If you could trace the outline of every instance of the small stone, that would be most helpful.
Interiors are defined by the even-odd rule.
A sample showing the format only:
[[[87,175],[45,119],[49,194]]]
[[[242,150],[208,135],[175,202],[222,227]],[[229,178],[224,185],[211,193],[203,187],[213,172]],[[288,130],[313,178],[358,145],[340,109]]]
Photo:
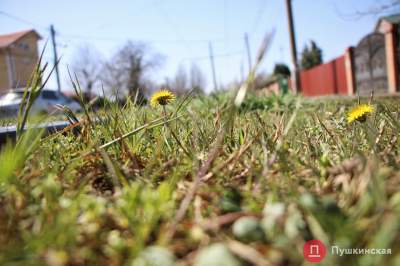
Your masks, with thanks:
[[[204,248],[200,250],[195,259],[194,266],[241,266],[242,264],[239,259],[234,256],[224,244],[220,243],[216,243]]]
[[[198,226],[194,226],[190,231],[190,237],[193,241],[198,242],[199,242],[205,238],[206,236],[206,235],[202,228]]]
[[[174,266],[175,264],[175,257],[170,251],[165,248],[157,246],[150,246],[152,247],[148,247],[140,253],[138,257],[133,261],[131,265],[134,266]]]
[[[300,200],[299,201],[301,206],[310,210],[313,210],[317,208],[316,200],[315,199],[313,195],[309,193],[304,193],[300,196]]]
[[[259,241],[264,239],[264,233],[257,219],[253,217],[244,217],[240,218],[234,223],[233,228],[233,233],[235,237],[239,240],[243,242],[250,242]]]

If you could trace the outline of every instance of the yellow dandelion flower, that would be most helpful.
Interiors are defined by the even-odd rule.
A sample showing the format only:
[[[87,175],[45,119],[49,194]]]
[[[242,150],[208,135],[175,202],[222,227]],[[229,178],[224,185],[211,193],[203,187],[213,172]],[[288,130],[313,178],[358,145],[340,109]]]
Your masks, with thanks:
[[[355,121],[356,120],[362,122],[364,122],[366,118],[367,115],[373,112],[374,112],[374,108],[372,105],[368,104],[361,104],[351,109],[347,115],[347,119],[348,123],[351,123]]]
[[[162,106],[166,105],[170,103],[175,99],[175,95],[171,92],[168,90],[160,90],[152,95],[150,102],[151,106],[154,107],[159,106],[157,105],[162,105]]]

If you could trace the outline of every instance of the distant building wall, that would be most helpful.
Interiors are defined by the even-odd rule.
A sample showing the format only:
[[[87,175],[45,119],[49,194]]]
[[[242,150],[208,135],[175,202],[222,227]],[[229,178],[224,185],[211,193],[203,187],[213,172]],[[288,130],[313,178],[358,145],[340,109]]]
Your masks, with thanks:
[[[2,51],[0,51],[0,95],[3,94],[2,89],[2,88],[6,88],[9,86],[8,73],[6,61],[6,57],[4,52]]]
[[[259,91],[262,91],[262,94],[269,94],[273,93],[278,94],[280,90],[279,82],[277,81],[274,82],[267,85]]]
[[[19,87],[25,87],[28,80],[29,80],[38,60],[38,47],[37,43],[38,39],[38,35],[33,31],[24,35],[7,47],[0,49],[0,95],[12,88]]]
[[[15,69],[15,78],[14,82],[15,82],[14,86],[19,87],[24,87],[30,78],[38,60],[38,55],[37,38],[34,33],[29,33],[17,41],[11,48],[11,53]]]

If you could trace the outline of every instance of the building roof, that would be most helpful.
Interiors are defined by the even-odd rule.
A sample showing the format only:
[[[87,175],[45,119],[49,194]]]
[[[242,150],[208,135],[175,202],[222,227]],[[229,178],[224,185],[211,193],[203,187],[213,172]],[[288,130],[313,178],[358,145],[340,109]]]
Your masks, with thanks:
[[[394,14],[387,16],[383,16],[379,18],[376,24],[375,29],[376,32],[381,32],[382,30],[382,26],[387,25],[395,25],[400,24],[400,13],[396,14]],[[383,23],[384,22],[386,23]]]
[[[385,16],[380,18],[380,20],[384,20],[387,21],[392,24],[400,24],[400,14],[392,14],[394,15]]]
[[[39,39],[41,39],[41,37],[36,31],[32,29],[28,29],[23,31],[15,32],[7,34],[0,35],[0,49],[5,48],[6,48],[12,44],[17,41],[24,36],[28,34],[33,32],[38,38]]]

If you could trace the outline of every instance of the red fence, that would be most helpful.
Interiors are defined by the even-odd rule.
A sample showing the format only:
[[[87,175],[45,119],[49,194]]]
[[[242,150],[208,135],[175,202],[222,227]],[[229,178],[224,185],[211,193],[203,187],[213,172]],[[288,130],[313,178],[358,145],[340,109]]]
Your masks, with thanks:
[[[308,70],[301,71],[300,75],[302,94],[306,96],[314,96],[335,94],[339,94],[346,95],[348,91],[346,79],[345,62],[345,56],[341,56],[327,63],[319,65],[315,67]]]

